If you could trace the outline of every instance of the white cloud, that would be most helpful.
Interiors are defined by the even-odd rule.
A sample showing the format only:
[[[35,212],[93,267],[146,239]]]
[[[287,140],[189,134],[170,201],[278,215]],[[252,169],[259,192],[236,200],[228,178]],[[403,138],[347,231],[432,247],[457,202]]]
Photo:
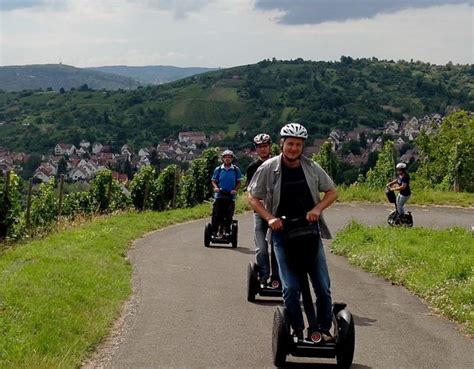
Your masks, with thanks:
[[[0,65],[62,62],[78,66],[92,66],[121,64],[136,65],[165,64],[183,66],[229,66],[253,63],[264,58],[292,59],[299,57],[315,60],[333,60],[345,55],[394,59],[411,59],[442,63],[451,60],[456,63],[473,63],[472,7],[465,5],[451,5],[422,9],[409,9],[391,14],[378,15],[371,19],[292,26],[276,23],[281,11],[260,12],[255,10],[251,0],[201,2],[181,9],[186,16],[178,19],[170,1],[166,6],[151,6],[149,0],[78,0],[70,3],[69,7],[60,10],[51,8],[37,9],[18,9],[14,11],[0,13],[2,32]]]

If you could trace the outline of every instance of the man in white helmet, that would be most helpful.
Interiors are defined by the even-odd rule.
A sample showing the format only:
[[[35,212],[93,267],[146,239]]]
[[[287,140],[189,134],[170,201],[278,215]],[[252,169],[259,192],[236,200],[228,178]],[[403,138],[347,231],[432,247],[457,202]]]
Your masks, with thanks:
[[[213,234],[216,236],[219,229],[219,225],[222,221],[224,223],[225,233],[230,233],[230,227],[235,208],[235,201],[237,192],[240,187],[242,177],[240,169],[232,163],[235,157],[234,153],[230,150],[225,150],[222,154],[222,164],[215,168],[211,181],[215,195],[215,201],[213,207],[212,222],[211,220]]]
[[[280,276],[283,287],[283,296],[295,337],[302,340],[304,328],[304,321],[300,304],[300,282],[301,272],[291,260],[290,256],[298,252],[284,231],[283,215],[286,219],[300,219],[305,218],[310,224],[319,223],[320,237],[325,238],[332,238],[322,215],[323,210],[332,204],[337,198],[337,193],[333,181],[321,167],[313,161],[302,155],[304,143],[308,136],[307,129],[298,123],[289,123],[280,130],[282,154],[265,161],[256,172],[248,188],[250,205],[261,217],[267,221],[272,231],[272,239],[279,267]],[[309,325],[308,334],[318,330],[321,334],[324,342],[329,342],[334,340],[329,331],[332,323],[332,304],[329,275],[321,238],[317,235],[305,250],[305,279],[308,272],[316,297],[317,320],[312,322],[308,315]],[[321,191],[325,193],[324,198],[320,198]]]
[[[254,236],[257,268],[258,270],[258,277],[261,285],[264,287],[268,286],[268,280],[270,277],[270,265],[268,247],[266,236],[268,228],[268,223],[263,219],[262,219],[258,213],[254,212]],[[270,158],[271,150],[271,136],[265,133],[260,133],[255,136],[253,140],[256,150],[258,158],[249,165],[246,172],[247,186],[251,181],[256,171],[264,162]]]

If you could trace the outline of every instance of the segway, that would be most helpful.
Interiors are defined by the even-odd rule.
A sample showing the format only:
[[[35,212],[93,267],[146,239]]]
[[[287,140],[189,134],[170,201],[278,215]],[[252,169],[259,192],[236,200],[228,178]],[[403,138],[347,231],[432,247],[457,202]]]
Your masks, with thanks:
[[[345,303],[340,302],[332,304],[332,338],[331,342],[324,342],[321,332],[315,331],[308,338],[299,338],[291,334],[290,321],[286,308],[278,306],[274,314],[272,342],[273,363],[278,367],[284,366],[288,355],[299,357],[309,357],[336,358],[338,369],[349,369],[352,363],[355,345],[355,330],[353,318]],[[296,246],[311,245],[319,236],[319,224],[309,224],[304,218],[290,219],[282,218],[287,242],[292,242],[291,246]],[[299,271],[300,285],[304,308],[309,323],[316,320],[316,316],[307,273],[312,266],[307,263],[307,253],[301,253],[295,260],[295,254],[292,254],[292,261]]]
[[[400,226],[413,227],[413,218],[412,213],[408,211],[407,213],[402,216],[398,213],[396,205],[396,196],[394,192],[388,185],[385,189],[385,193],[387,198],[389,202],[395,205],[395,209],[389,215],[387,219],[387,223],[391,226]]]
[[[274,314],[272,338],[272,345],[273,361],[275,366],[280,367],[285,366],[288,354],[297,357],[307,357],[336,358],[338,369],[349,369],[352,364],[355,346],[355,330],[353,318],[345,303],[340,302],[333,304],[332,309],[334,342],[323,343],[320,332],[314,332],[310,338],[298,339],[292,336],[290,330],[290,320],[286,308],[278,306]]]
[[[255,302],[256,295],[268,297],[282,297],[282,289],[278,271],[278,266],[275,255],[272,242],[270,247],[271,252],[270,259],[271,270],[270,285],[261,285],[258,276],[258,268],[256,263],[254,262],[249,263],[247,271],[247,300],[250,302]]]
[[[218,232],[214,235],[212,231],[212,225],[210,222],[206,224],[204,231],[204,243],[205,247],[210,247],[211,243],[216,244],[231,244],[232,248],[236,248],[238,243],[238,220],[231,220],[230,230],[226,230],[225,224],[227,220],[225,216],[220,221],[218,227]],[[221,191],[224,199],[232,199],[232,194]]]

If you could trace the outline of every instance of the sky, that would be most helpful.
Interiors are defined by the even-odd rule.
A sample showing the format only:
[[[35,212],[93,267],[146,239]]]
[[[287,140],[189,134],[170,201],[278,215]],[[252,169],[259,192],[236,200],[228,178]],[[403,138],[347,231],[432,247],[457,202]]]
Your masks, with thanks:
[[[110,65],[173,65],[178,66],[227,67],[254,63],[267,58],[287,59],[338,60],[341,55],[356,57],[374,57],[391,60],[410,59],[439,64],[453,63],[474,64],[474,0],[173,0],[0,0],[0,66],[13,65],[59,63],[83,67]]]

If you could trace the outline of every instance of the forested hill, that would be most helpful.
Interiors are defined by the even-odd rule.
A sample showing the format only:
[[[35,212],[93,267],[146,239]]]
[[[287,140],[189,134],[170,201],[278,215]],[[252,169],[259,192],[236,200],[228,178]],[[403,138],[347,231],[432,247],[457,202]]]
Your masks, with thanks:
[[[85,84],[94,89],[106,89],[110,90],[121,89],[132,89],[138,86],[139,82],[128,77],[94,70],[84,69],[62,64],[44,64],[40,65],[7,66],[0,67],[0,89],[6,91],[16,91],[40,89],[46,90],[51,89],[57,91],[61,88],[68,90],[72,88],[78,88]]]
[[[109,143],[116,147],[126,142],[136,147],[152,144],[181,130],[203,130],[208,133],[223,131],[234,147],[248,145],[253,133],[264,130],[275,134],[282,124],[290,120],[300,121],[308,127],[312,137],[325,137],[332,128],[350,129],[358,125],[379,127],[388,119],[402,119],[404,114],[419,116],[425,113],[444,113],[448,106],[458,106],[467,110],[474,110],[474,66],[451,65],[441,66],[419,63],[383,61],[342,57],[340,62],[312,62],[299,59],[292,61],[263,61],[255,64],[210,72],[160,86],[150,86],[131,91],[84,91],[3,93],[0,96],[0,146],[28,152],[49,152],[57,142],[76,143],[82,139]]]

